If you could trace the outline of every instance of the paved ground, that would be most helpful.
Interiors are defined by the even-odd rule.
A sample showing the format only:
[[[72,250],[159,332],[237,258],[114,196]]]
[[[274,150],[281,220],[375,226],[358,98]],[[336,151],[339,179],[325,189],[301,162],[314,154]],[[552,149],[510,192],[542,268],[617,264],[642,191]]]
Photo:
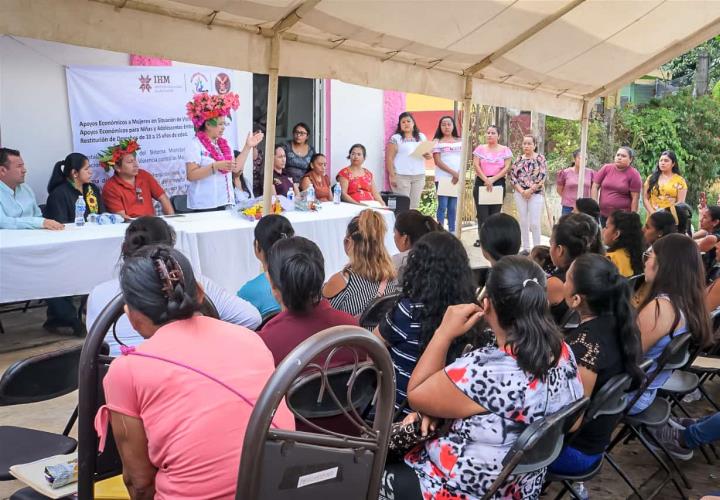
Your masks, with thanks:
[[[44,309],[36,309],[23,313],[11,313],[1,317],[6,333],[0,336],[0,374],[14,362],[32,355],[78,344],[83,341],[75,337],[49,334],[41,329],[45,313]],[[61,432],[77,401],[77,392],[49,402],[0,408],[0,425],[17,425],[55,432]],[[696,453],[691,461],[682,463],[682,467],[695,487],[687,492],[691,499],[696,499],[707,493],[720,490],[720,460],[716,460],[716,465],[708,465],[700,454]],[[615,456],[636,482],[642,484],[652,477],[655,467],[646,451],[634,443],[619,448]],[[591,497],[607,499],[626,498],[631,492],[610,467],[605,467],[600,476],[588,483]],[[480,250],[471,246],[477,236],[473,229],[464,233],[462,238],[467,248],[473,268],[485,264]],[[21,487],[20,482],[0,482],[0,499],[6,499],[13,492]],[[692,414],[699,416],[710,412],[709,405],[699,402],[690,405]],[[678,498],[675,490],[668,485],[657,498],[664,499]],[[720,401],[720,380],[709,388]]]

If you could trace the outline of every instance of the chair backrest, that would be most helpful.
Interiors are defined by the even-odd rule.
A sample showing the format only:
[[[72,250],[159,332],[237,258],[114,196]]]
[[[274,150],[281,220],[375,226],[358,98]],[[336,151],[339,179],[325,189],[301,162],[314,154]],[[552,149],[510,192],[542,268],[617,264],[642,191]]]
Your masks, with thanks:
[[[193,211],[187,207],[187,195],[183,194],[181,195],[175,195],[170,198],[171,203],[176,213],[190,213]]]
[[[397,193],[384,191],[381,193],[381,197],[387,206],[397,215],[402,212],[409,210],[410,206],[410,200],[409,196]]]
[[[369,329],[373,328],[379,324],[386,313],[392,309],[396,303],[401,293],[392,293],[375,299],[368,305],[359,318],[359,323],[361,327]]]
[[[299,500],[323,498],[340,498],[344,500],[377,499],[385,461],[390,428],[392,421],[395,387],[393,365],[386,348],[380,340],[360,327],[340,326],[325,330],[310,337],[293,350],[278,366],[257,400],[246,430],[239,471],[236,498],[246,500],[266,499],[281,500]],[[278,406],[299,377],[307,372],[317,357],[326,352],[334,353],[340,349],[350,349],[356,352],[356,359],[360,359],[359,352],[369,357],[370,364],[356,363],[355,374],[348,378],[350,385],[346,390],[349,395],[353,393],[353,385],[364,379],[363,370],[372,370],[377,388],[375,411],[371,425],[357,415],[350,414],[364,430],[360,436],[351,436],[325,430],[315,433],[270,429],[270,424]],[[323,374],[327,390],[331,391],[331,397],[339,401],[329,382],[327,375]],[[324,367],[313,366],[316,370],[327,371]]]
[[[524,474],[542,469],[554,461],[559,455],[563,446],[565,430],[569,422],[574,422],[587,407],[590,401],[586,398],[581,398],[558,411],[535,421],[524,430],[517,439],[502,461],[503,469],[483,497],[484,500],[492,498],[508,477],[512,474]]]
[[[78,385],[78,369],[82,345],[76,346],[37,355],[15,362],[5,371],[0,379],[0,406],[6,406],[44,401],[65,395],[77,389]]]
[[[639,289],[641,285],[645,283],[645,279],[644,274],[638,274],[632,276],[628,278],[628,282],[631,292],[635,292]]]
[[[573,330],[579,326],[581,321],[580,314],[575,310],[569,308],[563,316],[560,322],[560,326],[562,330],[567,331]]]
[[[627,392],[631,386],[632,380],[631,376],[626,373],[621,373],[610,378],[590,400],[588,407],[583,417],[583,426],[601,416],[608,415],[618,415],[623,412],[626,406]]]

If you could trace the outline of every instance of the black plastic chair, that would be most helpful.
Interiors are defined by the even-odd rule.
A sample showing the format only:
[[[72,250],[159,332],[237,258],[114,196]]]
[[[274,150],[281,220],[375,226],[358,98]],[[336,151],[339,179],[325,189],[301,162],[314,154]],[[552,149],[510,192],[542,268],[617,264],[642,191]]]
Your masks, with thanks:
[[[390,209],[394,211],[395,215],[399,214],[410,209],[410,200],[409,196],[403,195],[398,193],[383,191],[381,193],[381,197],[385,203]]]
[[[187,203],[187,195],[173,195],[170,199],[172,205],[175,213],[181,214],[188,213],[192,213],[194,210],[188,208]]]
[[[16,362],[5,371],[0,379],[0,406],[7,406],[33,403],[50,400],[70,393],[78,388],[78,368],[81,346],[77,346],[38,355]],[[77,413],[73,412],[62,434],[51,433],[28,428],[12,426],[0,426],[0,481],[13,480],[9,472],[9,466],[35,461],[49,456],[69,453],[75,450],[77,443],[75,439],[67,437],[77,418]]]
[[[572,425],[589,404],[589,399],[581,398],[558,411],[535,421],[526,428],[517,439],[502,461],[503,469],[482,498],[488,500],[494,496],[511,474],[525,474],[543,469],[553,462],[561,452],[567,428]]]
[[[378,338],[359,327],[340,326],[325,330],[309,338],[297,347],[280,363],[257,400],[247,427],[239,471],[236,498],[246,500],[270,499],[277,500],[299,500],[323,498],[341,498],[345,500],[377,500],[384,466],[393,411],[395,387],[393,365],[386,348]],[[361,366],[366,366],[373,373],[377,388],[375,411],[372,424],[366,424],[358,414],[349,413],[363,429],[360,436],[345,435],[322,429],[318,433],[270,429],[270,424],[279,405],[298,378],[304,374],[318,356],[339,349],[351,349],[358,353],[368,354],[372,365],[357,365],[354,378],[350,376],[347,394],[353,394],[353,385],[363,380]],[[328,382],[327,374],[321,374],[335,404],[343,404]]]
[[[619,374],[609,379],[590,400],[587,409],[584,413],[582,423],[578,429],[566,439],[566,445],[570,445],[575,437],[589,424],[602,416],[619,416],[625,409],[626,405],[627,393],[632,381],[628,374]],[[552,482],[561,482],[563,487],[555,498],[560,499],[566,492],[570,492],[573,497],[577,499],[581,498],[572,485],[575,482],[585,482],[594,477],[601,471],[603,460],[600,458],[597,465],[585,473],[577,475],[548,473],[545,481]]]
[[[659,484],[649,496],[654,497],[668,482],[672,482],[682,498],[687,498],[675,476],[677,474],[683,481],[687,487],[691,488],[689,481],[665,447],[650,433],[646,431],[648,427],[656,427],[666,425],[671,415],[671,405],[667,400],[657,396],[649,407],[637,414],[630,415],[629,411],[647,388],[663,370],[680,368],[687,363],[689,355],[689,346],[692,338],[689,332],[673,337],[656,361],[654,370],[648,373],[645,381],[637,391],[634,396],[630,398],[622,418],[623,428],[616,434],[605,453],[604,457],[632,490],[638,498],[644,498],[640,491],[612,457],[611,452],[620,441],[636,438],[647,450],[666,473]],[[647,362],[642,365],[647,371],[653,364]],[[662,451],[666,458],[667,462],[659,455],[656,449]]]
[[[401,294],[399,292],[382,296],[375,299],[369,304],[360,316],[359,323],[361,327],[372,330],[381,322],[383,317],[393,308]]]

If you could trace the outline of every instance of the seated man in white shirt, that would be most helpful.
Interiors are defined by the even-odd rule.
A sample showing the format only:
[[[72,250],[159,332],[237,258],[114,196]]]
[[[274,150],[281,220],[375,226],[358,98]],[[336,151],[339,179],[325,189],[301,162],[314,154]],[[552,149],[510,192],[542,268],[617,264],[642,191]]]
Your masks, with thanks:
[[[7,148],[0,148],[0,229],[41,229],[60,230],[64,229],[64,225],[51,219],[45,219],[42,215],[32,190],[24,183],[27,170],[19,151]]]

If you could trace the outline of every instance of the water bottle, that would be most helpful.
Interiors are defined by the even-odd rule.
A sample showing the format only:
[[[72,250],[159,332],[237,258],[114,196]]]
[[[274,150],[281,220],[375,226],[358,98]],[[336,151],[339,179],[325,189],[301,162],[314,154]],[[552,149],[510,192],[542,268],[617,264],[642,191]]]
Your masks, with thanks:
[[[576,482],[573,484],[573,488],[577,494],[580,499],[584,500],[588,500],[589,498],[589,492],[585,486],[584,482]]]
[[[342,189],[338,182],[333,189],[333,203],[335,204],[339,204],[341,203],[341,199]]]
[[[308,187],[307,192],[307,197],[306,201],[309,203],[315,202],[316,201],[315,190],[314,186],[312,184]]]
[[[83,198],[83,196],[79,196],[75,204],[75,226],[84,226],[85,222],[84,216],[86,209],[86,204]]]
[[[288,191],[286,196],[289,202],[294,202],[294,196],[295,198],[294,189],[291,187]]]

